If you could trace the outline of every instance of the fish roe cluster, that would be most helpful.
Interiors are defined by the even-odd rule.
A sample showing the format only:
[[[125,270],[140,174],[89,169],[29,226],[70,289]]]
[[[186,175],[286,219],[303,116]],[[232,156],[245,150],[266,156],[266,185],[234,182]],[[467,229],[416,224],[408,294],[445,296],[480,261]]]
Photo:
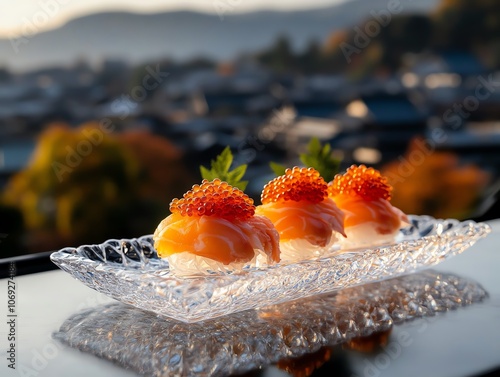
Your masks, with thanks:
[[[286,169],[285,174],[274,179],[265,185],[261,197],[262,204],[274,202],[297,201],[306,201],[314,203],[318,203],[326,199],[328,194],[327,190],[328,186],[324,179],[320,175],[318,171],[312,168],[303,168],[295,167],[292,169]]]
[[[181,199],[173,199],[169,206],[172,213],[178,213],[184,216],[214,216],[232,220],[243,220],[251,218],[255,212],[255,207],[252,199],[240,190],[219,179],[214,179],[213,181],[203,180],[201,185],[194,185],[191,190],[185,193]]]
[[[328,190],[330,196],[334,197],[338,195],[358,195],[362,197],[366,200],[371,200],[380,199],[391,200],[391,195],[392,187],[387,181],[386,177],[382,176],[379,171],[373,168],[368,168],[363,165],[358,166],[354,165],[348,168],[345,174],[337,174],[334,179],[329,185]]]

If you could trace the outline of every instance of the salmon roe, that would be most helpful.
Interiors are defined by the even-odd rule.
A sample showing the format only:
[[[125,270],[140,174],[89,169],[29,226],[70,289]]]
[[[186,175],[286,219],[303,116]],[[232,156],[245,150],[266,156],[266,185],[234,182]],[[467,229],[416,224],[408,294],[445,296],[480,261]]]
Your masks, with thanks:
[[[194,185],[191,190],[185,193],[181,199],[173,199],[169,206],[172,213],[178,213],[184,216],[215,216],[231,220],[243,220],[251,218],[255,212],[255,207],[251,198],[240,190],[219,179],[214,179],[213,181],[203,180],[201,185]]]
[[[391,196],[392,187],[388,182],[386,178],[382,176],[380,172],[373,168],[368,168],[364,165],[357,166],[353,165],[348,168],[345,174],[337,174],[334,179],[329,185],[328,190],[330,196],[334,197],[338,195],[349,195],[351,196],[358,195],[367,200],[383,199],[390,200]]]
[[[265,204],[273,202],[297,201],[308,201],[314,203],[322,202],[328,195],[327,189],[328,187],[326,182],[320,175],[318,171],[312,168],[303,168],[295,167],[292,169],[286,169],[285,174],[274,179],[265,185],[261,197],[261,203]]]

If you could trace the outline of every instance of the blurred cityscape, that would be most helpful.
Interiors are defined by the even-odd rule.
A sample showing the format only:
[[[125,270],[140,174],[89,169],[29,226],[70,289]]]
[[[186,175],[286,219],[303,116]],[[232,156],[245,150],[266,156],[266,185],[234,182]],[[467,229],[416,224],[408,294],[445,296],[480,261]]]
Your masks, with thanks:
[[[238,164],[247,164],[248,194],[258,202],[261,188],[274,175],[268,165],[271,160],[290,166],[300,164],[298,157],[313,136],[329,143],[344,168],[352,164],[366,164],[382,170],[394,186],[394,204],[408,213],[465,219],[480,216],[490,193],[497,189],[500,170],[500,3],[493,1],[444,1],[429,14],[402,13],[389,9],[362,15],[364,20],[351,27],[325,35],[324,41],[314,40],[298,51],[284,34],[267,48],[243,53],[230,61],[199,57],[181,61],[161,57],[136,65],[124,60],[106,59],[96,66],[81,58],[69,66],[46,67],[24,72],[12,72],[6,67],[0,70],[0,233],[5,235],[0,244],[1,257],[55,249],[61,247],[152,233],[159,220],[167,215],[169,201],[200,180],[199,165],[207,165],[226,146],[230,146]]]

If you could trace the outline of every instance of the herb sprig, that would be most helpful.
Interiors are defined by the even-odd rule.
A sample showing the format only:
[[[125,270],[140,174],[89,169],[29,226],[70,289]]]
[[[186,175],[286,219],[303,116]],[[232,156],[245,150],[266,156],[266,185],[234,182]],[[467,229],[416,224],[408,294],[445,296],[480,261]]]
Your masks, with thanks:
[[[203,166],[200,166],[200,171],[203,179],[211,181],[218,178],[226,182],[232,186],[236,187],[243,191],[245,190],[248,184],[248,181],[241,181],[246,172],[247,168],[246,164],[238,166],[232,170],[230,170],[233,163],[233,155],[229,147],[226,147],[215,159],[211,161],[210,170]]]
[[[329,183],[339,171],[340,161],[332,156],[331,144],[327,143],[322,145],[318,138],[314,137],[309,141],[307,148],[307,152],[299,155],[301,161],[305,166],[314,168],[319,171],[320,175]],[[270,167],[277,176],[283,175],[286,168],[284,165],[273,162],[271,162]]]

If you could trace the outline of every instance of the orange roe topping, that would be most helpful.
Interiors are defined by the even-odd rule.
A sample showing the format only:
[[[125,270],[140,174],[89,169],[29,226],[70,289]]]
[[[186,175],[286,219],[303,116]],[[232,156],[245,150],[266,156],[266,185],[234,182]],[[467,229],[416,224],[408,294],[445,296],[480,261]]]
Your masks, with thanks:
[[[391,186],[378,170],[361,165],[360,166],[352,165],[343,175],[337,174],[334,179],[329,185],[328,190],[330,196],[334,197],[338,195],[348,195],[352,196],[357,195],[361,196],[364,200],[370,200],[381,199],[390,200],[392,188]]]
[[[292,169],[286,169],[285,174],[274,179],[265,185],[261,197],[262,204],[274,202],[297,201],[308,201],[314,203],[322,202],[327,196],[327,184],[321,176],[318,171],[312,168],[303,168],[295,167]]]
[[[219,179],[214,179],[213,181],[203,180],[201,185],[194,185],[191,190],[185,193],[181,199],[173,199],[169,206],[172,213],[178,213],[184,216],[214,216],[232,220],[243,220],[251,218],[255,212],[255,207],[252,199],[240,190]]]

